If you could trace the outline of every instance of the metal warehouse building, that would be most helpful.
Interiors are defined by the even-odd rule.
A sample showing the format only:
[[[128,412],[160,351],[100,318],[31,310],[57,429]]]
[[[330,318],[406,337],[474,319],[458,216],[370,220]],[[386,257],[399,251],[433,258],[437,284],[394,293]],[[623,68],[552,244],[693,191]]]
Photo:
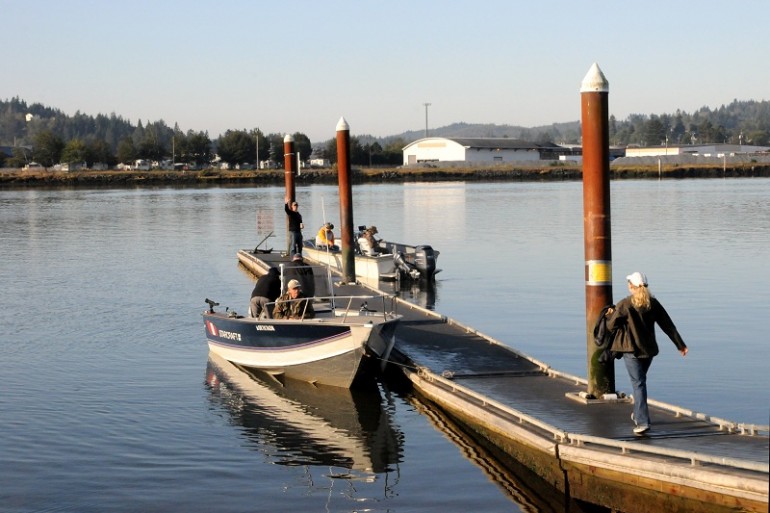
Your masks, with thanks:
[[[570,154],[570,150],[552,143],[541,144],[514,139],[502,138],[459,138],[430,137],[417,140],[403,148],[403,165],[437,162],[497,163],[531,161],[550,159],[558,159],[560,155]]]

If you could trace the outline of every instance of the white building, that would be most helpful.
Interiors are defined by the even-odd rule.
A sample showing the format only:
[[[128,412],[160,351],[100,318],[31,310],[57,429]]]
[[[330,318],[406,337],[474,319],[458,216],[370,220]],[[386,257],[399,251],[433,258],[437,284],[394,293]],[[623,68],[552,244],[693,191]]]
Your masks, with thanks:
[[[688,155],[710,157],[735,156],[741,154],[746,154],[764,152],[770,150],[768,147],[755,146],[731,144],[715,144],[687,145],[677,145],[645,147],[630,147],[626,148],[625,157],[671,156]]]
[[[429,137],[417,140],[403,148],[403,165],[437,162],[499,163],[511,162],[534,161],[546,159],[558,159],[560,155],[569,153],[569,149],[550,143],[540,144],[516,139],[500,138],[462,138]]]

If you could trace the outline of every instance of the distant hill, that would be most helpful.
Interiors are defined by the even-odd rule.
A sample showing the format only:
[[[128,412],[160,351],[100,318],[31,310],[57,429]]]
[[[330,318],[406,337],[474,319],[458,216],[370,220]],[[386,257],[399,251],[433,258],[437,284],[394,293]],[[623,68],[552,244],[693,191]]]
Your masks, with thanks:
[[[620,147],[629,145],[654,146],[668,144],[721,143],[748,144],[760,146],[770,146],[770,101],[744,101],[734,100],[729,104],[712,109],[704,106],[692,113],[677,110],[674,114],[632,114],[622,121],[610,116],[609,136],[611,145]],[[559,144],[579,144],[581,139],[580,121],[574,121],[528,128],[510,125],[456,123],[443,127],[429,128],[429,136],[452,137],[507,137],[536,142],[553,142]],[[424,137],[424,130],[412,130],[385,139],[401,138],[408,142]]]
[[[725,142],[763,146],[770,145],[770,101],[734,100],[730,103],[714,109],[703,107],[692,113],[677,110],[674,114],[633,114],[624,120],[610,119],[610,145],[621,146],[635,144],[644,146],[670,144]],[[0,145],[14,146],[32,144],[32,134],[47,129],[65,142],[74,139],[105,141],[114,151],[121,140],[131,137],[136,140],[146,131],[163,134],[169,141],[174,130],[162,121],[140,123],[136,126],[116,114],[91,116],[78,112],[74,116],[69,116],[54,108],[35,103],[31,104],[17,97],[9,100],[0,99]],[[567,122],[531,127],[512,125],[455,123],[441,127],[429,127],[429,136],[514,138],[535,142],[551,142],[559,144],[580,144],[580,121]],[[364,134],[354,134],[361,144],[377,142],[382,146],[406,144],[425,136],[425,130],[411,130],[387,136],[375,136]]]
[[[452,137],[510,138],[525,139],[522,135],[552,132],[578,132],[581,124],[577,121],[568,123],[561,123],[537,127],[527,127],[511,125],[485,124],[473,124],[458,122],[442,127],[429,128],[428,136]],[[398,135],[404,139],[415,140],[425,136],[425,130],[411,130]]]
[[[569,122],[533,127],[510,125],[456,122],[442,127],[429,127],[428,135],[432,137],[498,138],[521,139],[536,142],[554,142],[568,144],[576,143],[580,136],[580,121]],[[370,143],[376,141],[385,146],[396,141],[401,141],[408,144],[425,136],[425,130],[410,130],[401,133],[382,137],[367,135],[356,135],[362,144]]]

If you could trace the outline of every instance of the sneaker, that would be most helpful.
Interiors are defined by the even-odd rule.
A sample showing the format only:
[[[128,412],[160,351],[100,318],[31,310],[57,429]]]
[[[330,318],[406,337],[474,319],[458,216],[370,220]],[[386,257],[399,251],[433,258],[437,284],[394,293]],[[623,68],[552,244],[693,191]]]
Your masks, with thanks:
[[[630,417],[635,426],[638,425],[635,419],[635,417],[634,413],[631,413]],[[650,427],[652,424],[650,421],[649,423]]]
[[[633,430],[634,434],[638,435],[642,435],[646,433],[650,429],[649,426],[636,426]]]

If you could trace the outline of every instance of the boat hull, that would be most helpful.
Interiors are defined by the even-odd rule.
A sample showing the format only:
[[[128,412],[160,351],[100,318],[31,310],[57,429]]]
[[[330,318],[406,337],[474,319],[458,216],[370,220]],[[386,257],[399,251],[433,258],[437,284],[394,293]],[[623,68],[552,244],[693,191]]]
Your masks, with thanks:
[[[392,254],[382,254],[384,255],[374,257],[359,255],[355,255],[355,271],[357,276],[372,280],[391,279],[395,279],[396,275],[396,266]],[[342,272],[343,268],[342,254],[338,251],[329,251],[312,247],[306,243],[303,249],[303,255],[308,259],[323,265],[327,265],[338,272]]]
[[[245,318],[231,318],[223,314],[207,312],[203,315],[209,350],[233,363],[298,380],[349,388],[360,371],[362,362],[369,357],[387,358],[394,344],[395,319],[368,323],[365,319],[352,323],[337,322],[333,319],[314,319],[299,321]]]

